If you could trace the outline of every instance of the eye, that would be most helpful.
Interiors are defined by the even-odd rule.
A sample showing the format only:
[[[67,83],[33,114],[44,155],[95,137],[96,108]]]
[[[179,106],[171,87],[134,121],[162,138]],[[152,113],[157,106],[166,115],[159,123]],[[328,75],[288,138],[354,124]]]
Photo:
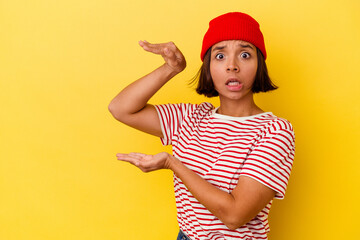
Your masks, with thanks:
[[[242,53],[241,54],[241,58],[246,58],[244,59],[250,58],[250,54],[246,52]]]
[[[216,54],[215,58],[219,60],[223,59],[225,57],[224,54],[220,53]]]

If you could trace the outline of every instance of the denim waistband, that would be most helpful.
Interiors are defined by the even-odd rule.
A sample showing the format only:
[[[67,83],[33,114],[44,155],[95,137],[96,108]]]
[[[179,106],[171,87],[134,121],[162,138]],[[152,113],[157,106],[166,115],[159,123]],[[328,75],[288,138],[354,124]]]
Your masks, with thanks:
[[[178,240],[192,240],[187,236],[186,235],[186,234],[180,229],[177,239]]]

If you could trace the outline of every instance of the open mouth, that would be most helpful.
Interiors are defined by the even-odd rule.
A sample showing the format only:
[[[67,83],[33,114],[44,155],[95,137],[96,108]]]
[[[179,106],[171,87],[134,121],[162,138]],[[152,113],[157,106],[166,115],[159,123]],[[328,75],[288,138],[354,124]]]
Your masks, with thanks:
[[[235,86],[240,85],[240,82],[236,81],[231,81],[226,84],[229,86]]]
[[[229,79],[226,83],[227,88],[232,91],[237,91],[241,89],[243,84],[238,80],[234,78],[235,79]]]
[[[234,79],[229,79],[226,83],[226,85],[231,86],[236,86],[242,84],[238,81],[240,80]]]

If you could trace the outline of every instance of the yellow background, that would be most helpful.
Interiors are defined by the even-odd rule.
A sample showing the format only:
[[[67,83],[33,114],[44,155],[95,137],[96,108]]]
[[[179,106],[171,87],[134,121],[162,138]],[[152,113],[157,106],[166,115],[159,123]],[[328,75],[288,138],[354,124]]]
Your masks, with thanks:
[[[172,186],[172,173],[166,170],[145,174],[128,164],[118,162],[115,157],[116,152],[137,151],[155,153],[171,149],[162,147],[158,138],[138,132],[115,121],[107,110],[108,102],[125,86],[161,64],[162,58],[145,52],[137,45],[138,39],[153,42],[174,41],[187,57],[188,68],[172,80],[152,99],[151,103],[199,102],[207,100],[197,95],[187,84],[201,64],[199,57],[202,38],[210,19],[228,11],[244,11],[259,21],[266,40],[270,76],[281,87],[272,93],[256,95],[257,102],[265,110],[288,119],[293,123],[296,133],[296,157],[285,200],[275,200],[270,216],[270,240],[341,239],[358,239],[360,184],[359,142],[360,6],[359,1],[301,0],[221,1],[215,0],[183,1],[157,0],[148,1],[84,0],[0,0],[0,240],[115,239],[175,239],[178,232]]]

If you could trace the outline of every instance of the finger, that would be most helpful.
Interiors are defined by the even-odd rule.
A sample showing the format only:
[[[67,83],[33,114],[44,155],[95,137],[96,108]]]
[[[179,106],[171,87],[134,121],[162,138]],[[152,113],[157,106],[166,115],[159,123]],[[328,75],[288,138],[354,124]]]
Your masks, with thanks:
[[[118,160],[119,160],[123,161],[128,162],[136,166],[139,166],[139,159],[137,158],[135,158],[131,156],[128,155],[130,154],[123,154],[119,153],[117,154],[116,155]]]
[[[169,49],[166,47],[165,47],[163,51],[164,55],[170,57],[171,53]]]
[[[144,158],[146,155],[146,154],[136,152],[132,152],[128,154],[130,155],[129,156],[139,159],[139,160]]]
[[[138,42],[141,47],[145,46],[146,42],[147,44],[148,42],[144,40],[144,41],[141,40]]]
[[[185,62],[185,59],[182,53],[181,52],[173,42],[169,42],[168,44],[167,42],[167,47],[169,50],[166,56],[171,62],[171,63],[175,64]]]
[[[146,51],[151,52],[155,54],[162,54],[163,52],[163,44],[152,44],[146,41],[139,41],[139,45]]]
[[[175,44],[172,42],[165,43],[153,44],[146,41],[142,41],[141,44],[144,50],[151,52],[155,54],[158,54],[168,58],[171,57],[173,57],[176,51],[178,51],[178,50]],[[140,45],[140,42],[139,43]]]
[[[127,161],[132,158],[129,156],[128,155],[128,154],[117,153],[116,156],[118,160],[122,160]]]
[[[170,50],[169,47],[165,47],[163,51],[165,57],[170,58],[170,59],[174,58],[175,54],[174,51]]]
[[[131,152],[128,154],[132,155],[139,156],[145,156],[146,154],[138,152]]]

